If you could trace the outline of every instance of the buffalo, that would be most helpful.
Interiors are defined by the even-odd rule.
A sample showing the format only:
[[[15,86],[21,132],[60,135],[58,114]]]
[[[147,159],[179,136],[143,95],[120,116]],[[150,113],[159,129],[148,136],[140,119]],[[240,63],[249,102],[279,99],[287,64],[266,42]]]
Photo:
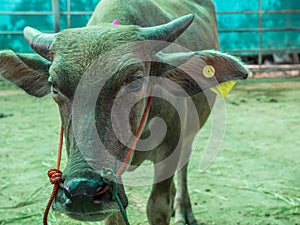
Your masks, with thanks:
[[[124,224],[118,203],[111,189],[115,188],[119,202],[125,210],[129,203],[124,190],[123,172],[137,169],[146,160],[153,162],[154,174],[151,191],[147,206],[147,215],[150,224],[169,224],[173,213],[177,224],[198,224],[193,214],[187,184],[187,167],[194,137],[209,116],[216,97],[216,86],[235,80],[242,80],[247,78],[248,71],[239,59],[218,51],[219,46],[215,13],[213,3],[208,0],[103,0],[97,6],[86,27],[63,30],[54,34],[46,34],[30,27],[24,28],[24,37],[36,53],[32,54],[17,53],[11,50],[0,50],[0,74],[33,96],[42,97],[51,93],[59,108],[66,144],[68,162],[59,181],[59,188],[53,204],[53,209],[65,213],[72,218],[83,221],[97,221],[106,219],[106,224]],[[176,186],[173,179],[177,169],[178,175],[178,182]],[[105,174],[109,172],[112,177],[109,183]]]

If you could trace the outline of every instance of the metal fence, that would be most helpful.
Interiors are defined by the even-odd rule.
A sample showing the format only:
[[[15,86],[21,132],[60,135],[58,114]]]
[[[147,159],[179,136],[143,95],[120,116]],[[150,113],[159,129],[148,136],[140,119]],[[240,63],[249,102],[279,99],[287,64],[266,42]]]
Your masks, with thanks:
[[[25,16],[52,16],[53,18],[53,25],[54,29],[52,30],[47,30],[49,33],[56,32],[60,31],[60,17],[62,16],[66,16],[67,18],[67,28],[72,28],[71,19],[72,16],[85,15],[91,16],[92,12],[92,11],[86,12],[88,11],[72,11],[71,8],[71,4],[72,0],[67,0],[67,10],[65,11],[60,11],[59,4],[59,0],[51,0],[52,11],[1,11],[0,9],[0,15],[7,15],[14,16],[12,15]],[[0,29],[0,35],[10,35],[8,34],[15,35],[21,35],[24,33],[21,31],[1,31]]]
[[[285,53],[291,53],[296,54],[300,53],[300,44],[298,45],[285,46],[278,48],[271,47],[267,48],[263,46],[263,36],[265,33],[272,32],[282,33],[293,32],[300,34],[300,27],[272,27],[268,28],[263,26],[264,18],[265,15],[280,15],[284,16],[288,14],[300,15],[300,9],[266,10],[263,9],[263,0],[257,0],[258,6],[257,10],[227,11],[217,11],[217,17],[218,19],[225,15],[255,15],[257,19],[255,27],[246,28],[240,27],[234,29],[222,28],[219,27],[219,35],[224,37],[225,41],[228,34],[236,34],[238,39],[240,35],[247,34],[257,34],[258,40],[255,45],[248,48],[246,43],[243,48],[226,48],[226,42],[222,47],[222,38],[221,41],[221,46],[222,50],[236,55],[257,55],[259,64],[260,66],[262,63],[262,57],[264,54]],[[60,23],[61,17],[66,17],[68,28],[73,26],[72,21],[72,17],[80,15],[86,15],[87,19],[92,13],[92,11],[75,11],[71,10],[71,4],[73,0],[66,0],[66,10],[60,11],[59,0],[51,0],[52,11],[37,11],[33,12],[25,11],[18,11],[12,12],[4,11],[0,11],[0,15],[8,15],[31,16],[52,16],[53,24],[53,30],[48,30],[45,32],[58,32],[61,28]],[[0,35],[21,35],[23,31],[4,31],[0,31]]]

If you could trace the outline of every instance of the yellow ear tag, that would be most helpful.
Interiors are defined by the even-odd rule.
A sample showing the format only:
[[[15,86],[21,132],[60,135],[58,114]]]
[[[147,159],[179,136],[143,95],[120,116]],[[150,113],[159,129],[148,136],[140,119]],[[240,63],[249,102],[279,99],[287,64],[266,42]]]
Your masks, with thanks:
[[[205,77],[210,78],[214,76],[215,74],[215,69],[214,67],[210,65],[206,65],[203,69],[202,72]]]
[[[227,96],[232,89],[236,83],[237,81],[232,80],[220,84],[214,87],[210,88],[210,90],[223,97],[224,98]],[[215,69],[214,67],[210,65],[206,65],[203,69],[202,71],[203,75],[207,78],[210,78],[214,76],[215,74]]]
[[[210,90],[223,97],[224,99],[227,96],[232,89],[236,83],[238,81],[232,80],[225,82],[218,85],[214,87],[210,88]]]

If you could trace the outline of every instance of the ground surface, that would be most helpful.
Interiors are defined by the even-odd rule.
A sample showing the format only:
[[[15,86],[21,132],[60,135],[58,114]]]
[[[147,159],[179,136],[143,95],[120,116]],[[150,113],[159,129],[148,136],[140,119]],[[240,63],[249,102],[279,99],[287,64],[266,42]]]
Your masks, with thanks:
[[[198,220],[207,224],[226,225],[300,225],[300,219],[300,82],[300,78],[290,78],[251,79],[238,85],[226,100],[226,106],[227,110],[226,133],[219,156],[210,168],[202,174],[199,170],[199,160],[206,142],[204,141],[193,154],[189,170],[189,184],[192,202],[195,214]],[[1,167],[0,180],[0,224],[42,224],[42,214],[52,188],[46,175],[46,171],[55,165],[59,126],[59,118],[56,106],[49,96],[43,99],[36,99],[27,95],[15,88],[0,80],[0,113],[14,114],[10,117],[0,118],[0,163]],[[130,206],[128,212],[131,224],[147,224],[145,213],[146,201],[150,186],[140,188],[127,188],[130,201]],[[51,212],[49,218],[51,224],[103,224],[101,223],[82,223],[71,220],[65,216]],[[209,137],[210,127],[209,122],[200,134],[204,140]]]

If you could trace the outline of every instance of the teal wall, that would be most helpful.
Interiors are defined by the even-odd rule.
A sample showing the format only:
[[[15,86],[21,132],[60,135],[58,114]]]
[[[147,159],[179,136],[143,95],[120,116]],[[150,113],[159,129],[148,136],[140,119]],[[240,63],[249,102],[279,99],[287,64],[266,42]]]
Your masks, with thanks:
[[[262,34],[262,40],[261,45],[262,49],[266,51],[272,49],[279,49],[290,48],[289,52],[300,52],[300,13],[289,14],[269,14],[266,12],[262,15],[262,28],[295,28],[299,31],[264,31]],[[219,36],[221,47],[221,49],[228,51],[229,50],[244,50],[237,54],[250,54],[253,52],[246,51],[249,49],[254,50],[259,48],[260,35],[258,31],[253,32],[249,31],[247,32],[219,32]],[[217,14],[218,27],[219,31],[223,31],[235,29],[255,29],[260,27],[258,22],[259,18],[258,14],[244,14]],[[241,1],[231,0],[213,0],[215,4],[217,12],[227,12],[258,11],[259,7],[259,0],[245,0]],[[266,11],[270,10],[300,10],[300,0],[262,0],[262,10]]]
[[[54,28],[52,15],[25,16],[23,15],[0,15],[0,31],[4,31],[22,32],[25,26],[30,26],[45,32],[53,32]],[[0,11],[14,12],[23,11],[35,12],[39,11],[44,12],[52,12],[51,4],[51,0],[0,0]],[[0,33],[0,49],[12,49],[18,52],[32,52],[32,51],[24,39],[22,34],[6,35]],[[71,11],[84,11],[86,12],[93,11],[95,7],[99,0],[71,0]],[[82,15],[78,16],[71,16],[71,23],[72,27],[81,27],[85,26],[90,16],[88,15]],[[61,29],[67,28],[67,17],[63,15],[60,18],[60,25]],[[66,0],[60,0],[60,10],[63,11],[67,10]]]

